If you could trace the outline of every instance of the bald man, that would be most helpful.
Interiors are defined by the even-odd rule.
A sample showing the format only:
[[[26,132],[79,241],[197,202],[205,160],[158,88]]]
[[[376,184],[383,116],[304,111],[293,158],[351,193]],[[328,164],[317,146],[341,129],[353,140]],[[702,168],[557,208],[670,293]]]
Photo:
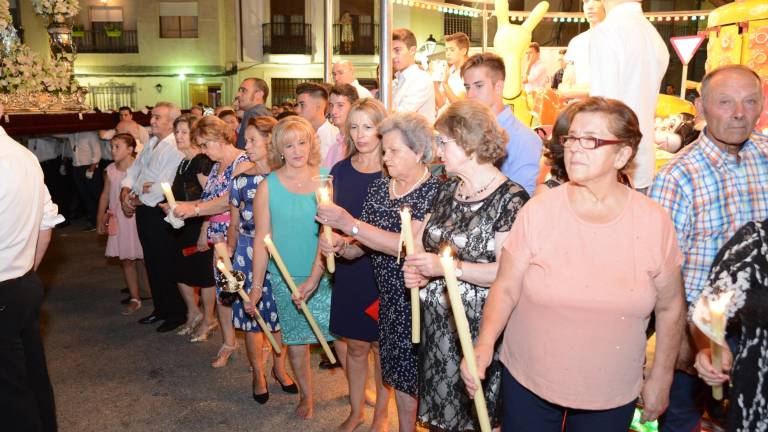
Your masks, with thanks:
[[[351,62],[345,60],[341,60],[333,64],[332,71],[332,75],[335,85],[337,86],[345,84],[351,84],[357,91],[359,98],[373,97],[369,90],[362,86],[355,77],[354,67]]]

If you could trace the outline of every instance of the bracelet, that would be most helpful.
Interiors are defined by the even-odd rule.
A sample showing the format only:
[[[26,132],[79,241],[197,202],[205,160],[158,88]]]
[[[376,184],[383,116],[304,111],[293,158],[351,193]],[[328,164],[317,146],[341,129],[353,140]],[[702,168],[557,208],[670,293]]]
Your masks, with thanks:
[[[195,216],[198,217],[200,216],[200,209],[198,205],[196,204],[194,208]]]
[[[263,287],[262,286],[254,285],[251,287],[251,291],[259,289],[257,290],[262,291],[263,291]]]

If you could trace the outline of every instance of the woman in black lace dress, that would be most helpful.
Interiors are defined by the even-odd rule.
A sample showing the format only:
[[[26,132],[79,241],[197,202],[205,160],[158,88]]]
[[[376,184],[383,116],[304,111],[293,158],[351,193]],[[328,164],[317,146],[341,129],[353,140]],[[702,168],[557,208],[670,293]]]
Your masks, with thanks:
[[[745,225],[725,244],[716,257],[710,273],[709,280],[701,295],[717,296],[726,291],[735,291],[728,309],[728,328],[739,329],[732,333],[737,339],[737,351],[735,358],[725,349],[722,373],[715,371],[711,363],[711,353],[709,348],[702,349],[697,356],[695,366],[701,378],[710,385],[721,385],[729,379],[727,373],[731,363],[730,377],[731,387],[729,393],[730,401],[725,425],[728,432],[768,432],[768,219],[761,222],[751,222]]]
[[[445,247],[451,247],[456,255],[459,289],[473,338],[478,334],[484,305],[497,270],[497,256],[519,210],[529,197],[524,188],[508,179],[493,164],[505,157],[506,133],[497,124],[490,110],[478,102],[466,100],[452,104],[436,122],[438,150],[448,172],[456,176],[441,186],[425,221],[421,242],[424,251],[408,257],[406,267],[415,271],[407,274],[406,281],[409,287],[428,282],[421,292],[423,330],[419,372],[419,399],[418,422],[429,430],[446,431],[464,431],[479,430],[475,408],[466,391],[459,369],[463,355],[438,256]],[[483,383],[484,391],[492,426],[500,425],[501,364],[496,351]]]

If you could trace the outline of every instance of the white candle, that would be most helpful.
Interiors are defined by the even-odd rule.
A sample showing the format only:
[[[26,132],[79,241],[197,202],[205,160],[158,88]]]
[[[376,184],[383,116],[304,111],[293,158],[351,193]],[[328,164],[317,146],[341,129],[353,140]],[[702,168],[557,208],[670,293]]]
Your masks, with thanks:
[[[161,187],[163,191],[166,198],[167,202],[171,208],[172,208],[176,206],[176,202],[172,192],[171,187],[168,182],[161,182]]]
[[[491,428],[483,391],[476,364],[474,348],[467,318],[458,287],[458,281],[455,275],[455,267],[453,258],[450,248],[446,247],[440,257],[440,261],[444,274],[446,286],[464,358],[471,374],[478,389],[474,396],[474,402],[478,415],[481,431],[486,432],[490,432]]]
[[[293,279],[283,261],[275,245],[271,239],[270,235],[266,235],[264,238],[265,245],[276,264],[293,295],[300,296],[298,289]],[[314,333],[324,350],[326,355],[332,364],[336,363],[336,359],[327,342],[321,330],[303,299],[300,303],[300,307]]]
[[[710,325],[714,339],[709,340],[712,354],[712,366],[718,372],[722,371],[722,344],[725,343],[726,310],[733,292],[729,291],[714,300],[709,301]],[[717,385],[712,387],[712,395],[715,400],[722,400],[723,396],[723,389],[722,385]]]
[[[405,246],[406,255],[410,255],[414,253],[414,243],[412,227],[412,220],[410,208],[405,207],[400,210],[401,226],[400,244]],[[413,287],[410,292],[412,319],[412,343],[420,343],[420,305],[419,290]]]
[[[330,204],[331,202],[330,193],[327,187],[323,186],[318,189],[318,196],[320,204]],[[335,273],[335,258],[333,253],[329,253],[326,257],[327,269],[330,273]],[[323,225],[323,233],[328,243],[332,244],[333,240],[332,233],[332,228],[327,225]]]

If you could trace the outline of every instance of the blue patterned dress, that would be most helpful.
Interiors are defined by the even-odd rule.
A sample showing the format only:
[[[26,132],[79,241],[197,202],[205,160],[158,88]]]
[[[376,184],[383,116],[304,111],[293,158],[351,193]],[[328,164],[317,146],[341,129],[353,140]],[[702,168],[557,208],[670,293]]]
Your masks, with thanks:
[[[239,217],[240,221],[238,242],[233,259],[233,268],[242,272],[246,275],[244,290],[249,294],[253,284],[253,269],[252,265],[253,253],[253,245],[255,229],[253,203],[258,184],[266,177],[259,175],[252,175],[242,174],[232,179],[230,193],[230,205],[239,208]],[[262,296],[258,304],[259,311],[271,332],[280,330],[277,307],[273,297],[269,273],[267,272],[261,284],[263,287]],[[261,328],[256,320],[245,313],[242,301],[238,298],[232,306],[233,312],[233,323],[235,328],[250,332],[262,332]]]

